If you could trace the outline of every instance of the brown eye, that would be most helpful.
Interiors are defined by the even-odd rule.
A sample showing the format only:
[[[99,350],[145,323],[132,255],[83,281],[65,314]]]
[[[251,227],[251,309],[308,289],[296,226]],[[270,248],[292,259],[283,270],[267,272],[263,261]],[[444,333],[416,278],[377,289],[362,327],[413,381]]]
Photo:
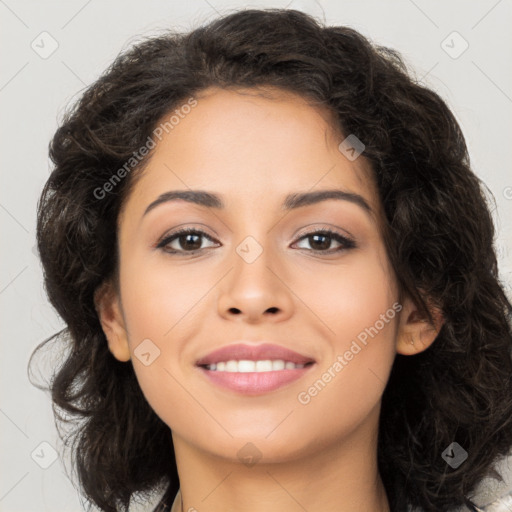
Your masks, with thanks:
[[[213,242],[212,238],[202,231],[191,229],[183,229],[172,234],[164,238],[156,247],[163,249],[165,252],[174,253],[193,253],[202,249],[202,239],[205,238]]]
[[[354,241],[334,231],[328,230],[322,230],[309,233],[301,237],[299,240],[307,240],[310,246],[312,251],[329,253],[338,252],[347,249],[355,248],[356,246]],[[333,249],[331,247],[333,240],[340,244],[340,247]]]

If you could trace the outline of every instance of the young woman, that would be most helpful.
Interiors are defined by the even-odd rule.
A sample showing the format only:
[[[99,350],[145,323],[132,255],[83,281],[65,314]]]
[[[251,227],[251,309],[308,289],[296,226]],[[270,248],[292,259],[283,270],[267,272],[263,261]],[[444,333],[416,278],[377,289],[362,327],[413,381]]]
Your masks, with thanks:
[[[512,308],[498,279],[493,225],[481,182],[471,170],[465,140],[454,117],[439,95],[413,81],[397,52],[375,46],[352,28],[323,26],[298,10],[242,10],[190,32],[151,38],[119,56],[103,76],[86,91],[54,135],[49,152],[55,167],[42,193],[38,213],[38,245],[49,299],[68,326],[57,335],[68,341],[69,350],[50,383],[55,413],[60,420],[80,420],[68,434],[83,494],[104,512],[127,510],[130,501],[166,489],[157,511],[366,511],[447,511],[463,505],[475,511],[474,492],[486,476],[497,476],[493,466],[512,446]]]

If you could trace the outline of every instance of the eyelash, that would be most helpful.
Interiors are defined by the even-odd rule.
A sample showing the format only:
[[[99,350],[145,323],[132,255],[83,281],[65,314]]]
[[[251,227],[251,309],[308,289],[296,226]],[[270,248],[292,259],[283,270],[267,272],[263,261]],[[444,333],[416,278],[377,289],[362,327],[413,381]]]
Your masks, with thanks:
[[[340,248],[334,249],[322,250],[306,249],[302,249],[304,250],[317,253],[330,254],[337,253],[345,250],[349,250],[357,247],[355,241],[330,229],[321,229],[303,234],[298,240],[298,241],[318,234],[325,235],[341,244]],[[192,251],[176,250],[171,250],[164,248],[173,241],[179,239],[180,236],[190,234],[195,234],[203,236],[213,242],[215,242],[215,240],[203,231],[191,228],[183,228],[167,236],[159,242],[157,243],[156,248],[160,249],[169,254],[187,254],[191,255],[204,250],[202,249],[197,249]]]

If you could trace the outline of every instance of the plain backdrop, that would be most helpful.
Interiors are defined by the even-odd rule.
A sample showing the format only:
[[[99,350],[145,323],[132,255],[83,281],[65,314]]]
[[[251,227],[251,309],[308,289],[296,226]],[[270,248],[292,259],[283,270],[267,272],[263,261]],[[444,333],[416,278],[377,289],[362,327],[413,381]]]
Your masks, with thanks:
[[[34,249],[36,204],[42,188],[49,175],[48,144],[67,105],[108,66],[120,51],[139,39],[168,29],[189,30],[229,11],[250,7],[277,7],[303,10],[330,24],[344,24],[357,29],[377,43],[399,50],[421,80],[440,94],[449,104],[461,125],[469,148],[473,169],[489,187],[496,199],[494,214],[498,231],[497,246],[501,273],[509,294],[512,287],[512,66],[512,0],[449,1],[405,0],[390,1],[304,0],[243,3],[239,1],[197,0],[102,1],[98,0],[0,0],[0,46],[1,170],[0,204],[1,248],[0,288],[1,318],[0,399],[0,512],[77,512],[83,509],[78,493],[66,476],[70,466],[67,458],[55,460],[57,451],[61,451],[53,418],[49,396],[29,383],[26,369],[29,356],[38,343],[61,328],[63,324],[48,304],[42,285],[42,270]],[[486,503],[511,487],[511,471],[505,467],[508,483],[498,487],[488,484],[482,486],[479,503]],[[147,505],[132,510],[152,510]]]

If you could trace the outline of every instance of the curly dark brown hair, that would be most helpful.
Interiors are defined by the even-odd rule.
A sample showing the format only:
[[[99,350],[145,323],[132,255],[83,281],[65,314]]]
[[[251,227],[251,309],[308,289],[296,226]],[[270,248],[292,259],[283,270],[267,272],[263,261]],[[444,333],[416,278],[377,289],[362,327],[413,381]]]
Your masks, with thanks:
[[[477,485],[486,477],[502,478],[493,467],[512,447],[512,307],[499,280],[494,245],[495,232],[484,185],[471,170],[465,140],[456,119],[440,96],[419,83],[396,51],[374,44],[353,29],[342,26],[323,26],[313,18],[296,10],[271,9],[244,9],[219,18],[186,34],[170,33],[146,39],[121,53],[100,78],[88,88],[63,119],[49,146],[54,167],[38,202],[37,239],[48,298],[68,326],[39,345],[31,356],[52,339],[65,340],[69,352],[52,376],[50,386],[56,422],[74,425],[66,438],[67,446],[72,439],[74,462],[84,496],[104,512],[127,510],[131,499],[165,485],[172,497],[179,487],[170,429],[153,411],[140,390],[132,365],[117,361],[110,352],[94,304],[94,292],[108,279],[118,280],[118,251],[116,225],[120,210],[151,155],[143,159],[100,199],[98,191],[145,143],[161,119],[188,98],[212,85],[223,88],[274,87],[293,92],[332,112],[341,134],[355,134],[365,145],[364,157],[369,162],[385,213],[385,246],[402,290],[409,294],[429,319],[432,304],[441,310],[446,320],[432,347],[412,357],[397,355],[383,396],[379,429],[378,464],[392,510],[415,506],[429,512],[441,512],[464,504],[471,507]],[[468,452],[468,460],[456,469],[449,467],[440,454],[454,441]]]

